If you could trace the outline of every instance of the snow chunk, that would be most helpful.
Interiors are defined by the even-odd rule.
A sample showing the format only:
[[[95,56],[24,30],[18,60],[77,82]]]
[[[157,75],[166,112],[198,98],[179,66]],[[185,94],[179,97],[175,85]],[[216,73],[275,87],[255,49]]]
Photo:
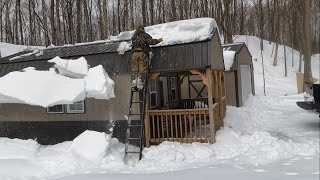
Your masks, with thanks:
[[[201,41],[212,38],[212,32],[214,28],[218,28],[217,24],[215,20],[211,18],[197,18],[195,19],[191,19],[171,22],[145,27],[145,31],[150,34],[154,38],[163,38],[163,42],[154,46],[161,46],[186,43],[198,41]],[[135,31],[127,31],[125,32],[121,32],[118,37],[119,40],[131,39],[131,38]]]
[[[110,145],[109,140],[111,139],[111,135],[108,135],[103,132],[99,132],[86,130],[85,132],[84,132],[74,139],[71,145],[70,149],[72,153],[76,156],[93,162],[100,161],[105,157],[108,149]]]
[[[74,102],[80,101],[85,99],[85,84],[83,79],[73,79],[56,74],[50,71],[39,71],[33,70],[31,71],[19,72],[15,71],[8,74],[0,78],[0,103],[20,103],[40,106],[45,107],[51,106],[59,104],[71,104]]]
[[[234,51],[223,51],[224,60],[225,68],[226,71],[230,71],[231,68],[234,62],[235,54],[237,53]]]
[[[55,67],[59,70],[59,74],[69,77],[74,78],[82,78],[87,75],[88,71],[88,65],[86,59],[83,57],[81,57],[75,60],[68,60],[62,59],[58,56],[54,58],[48,61],[48,62],[53,63],[55,63]]]
[[[120,54],[124,54],[126,51],[131,50],[131,44],[130,44],[126,42],[121,42],[119,45],[118,49],[117,50],[118,53]]]
[[[113,98],[115,97],[114,90],[114,81],[109,77],[107,73],[102,66],[103,65],[99,65],[97,66],[89,69],[88,75],[85,78],[86,85],[87,97],[92,97],[98,99],[108,99]]]

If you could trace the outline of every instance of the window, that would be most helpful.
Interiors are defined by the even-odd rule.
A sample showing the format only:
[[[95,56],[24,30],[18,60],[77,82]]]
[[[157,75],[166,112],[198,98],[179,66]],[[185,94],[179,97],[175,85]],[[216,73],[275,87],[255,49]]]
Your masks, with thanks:
[[[85,108],[84,107],[84,101],[78,101],[80,102],[76,102],[72,104],[68,105],[67,106],[67,113],[84,113]]]
[[[153,108],[157,106],[157,82],[156,84],[157,80],[155,79],[153,79],[151,83],[150,90],[150,104],[151,108]]]
[[[177,99],[176,84],[176,78],[175,77],[171,77],[170,80],[171,86],[171,90],[172,100],[173,100]]]
[[[54,114],[59,114],[64,113],[64,105],[54,105],[56,106],[48,107],[47,109],[47,113]]]

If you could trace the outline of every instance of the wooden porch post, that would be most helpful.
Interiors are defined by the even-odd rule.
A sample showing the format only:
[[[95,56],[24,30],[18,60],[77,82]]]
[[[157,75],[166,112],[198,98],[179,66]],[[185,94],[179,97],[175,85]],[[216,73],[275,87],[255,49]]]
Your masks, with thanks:
[[[216,108],[219,108],[217,112],[216,110],[214,113],[214,115],[216,119],[215,121],[216,123],[215,131],[219,130],[218,129],[220,119],[220,115],[219,111],[220,107],[219,89],[218,75],[218,71],[217,70],[213,70],[214,74],[213,72],[214,76],[214,94],[215,102],[218,103],[218,107]]]
[[[224,114],[223,116],[224,107],[222,98],[223,94],[222,89],[223,88],[221,78],[222,80],[222,71],[218,71],[218,82],[219,90],[218,94],[219,106],[219,127],[220,129],[223,125],[223,120]]]
[[[149,96],[150,98],[149,91],[149,87],[151,80],[156,79],[158,76],[159,78],[160,73],[153,73],[151,74],[150,74],[147,82],[146,83],[147,92],[145,102],[146,100],[145,107],[145,131],[146,147],[150,147],[150,117],[148,112],[149,108]]]
[[[211,139],[210,144],[215,143],[215,122],[213,110],[213,106],[212,85],[213,80],[212,78],[212,74],[213,76],[211,69],[206,68],[206,75],[208,79],[207,87],[208,89],[208,100],[209,112],[210,128],[211,135]]]

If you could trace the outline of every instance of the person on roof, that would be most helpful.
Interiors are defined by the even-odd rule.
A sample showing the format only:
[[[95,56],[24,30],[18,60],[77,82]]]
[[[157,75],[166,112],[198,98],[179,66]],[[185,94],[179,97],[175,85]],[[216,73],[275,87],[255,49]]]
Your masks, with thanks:
[[[143,25],[139,25],[134,34],[132,37],[132,46],[133,52],[131,62],[131,73],[132,85],[132,89],[142,89],[144,85],[146,79],[149,62],[148,63],[150,56],[151,50],[150,45],[155,45],[163,41],[162,37],[158,39],[153,39],[149,34],[145,32]]]

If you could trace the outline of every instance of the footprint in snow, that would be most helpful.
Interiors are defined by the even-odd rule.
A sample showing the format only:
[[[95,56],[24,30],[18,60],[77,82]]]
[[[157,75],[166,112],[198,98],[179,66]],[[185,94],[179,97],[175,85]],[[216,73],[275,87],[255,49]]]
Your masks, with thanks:
[[[90,171],[85,171],[84,173],[86,174],[90,174],[92,172]]]
[[[319,175],[320,173],[320,172],[315,172],[311,174],[315,175]]]
[[[285,162],[287,163],[284,163],[282,164],[288,166],[293,164],[287,162]]]
[[[233,165],[237,168],[240,169],[244,169],[244,167],[237,165]]]
[[[289,176],[292,176],[299,175],[299,173],[295,172],[286,172],[285,174]]]
[[[255,172],[259,172],[260,173],[265,172],[269,172],[263,169],[254,169]]]
[[[291,160],[293,161],[297,161],[301,159],[299,158],[295,157],[297,158],[292,158]]]

